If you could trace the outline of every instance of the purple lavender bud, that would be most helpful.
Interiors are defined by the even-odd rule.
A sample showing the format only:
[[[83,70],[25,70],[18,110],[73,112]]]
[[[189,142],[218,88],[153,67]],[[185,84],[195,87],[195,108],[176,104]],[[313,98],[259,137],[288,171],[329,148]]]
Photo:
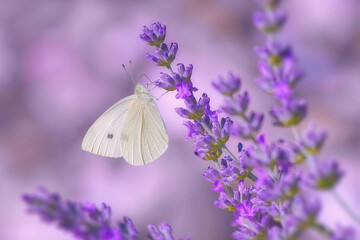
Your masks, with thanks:
[[[236,76],[232,73],[230,72],[227,77],[226,80],[224,77],[220,76],[219,75],[218,82],[212,82],[212,84],[217,90],[223,94],[223,95],[232,97],[234,93],[238,91],[240,89],[241,81],[240,77]]]
[[[270,78],[260,77],[256,79],[256,83],[264,92],[268,94],[276,97],[280,99],[288,99],[292,96],[293,92],[291,83],[285,82],[287,81],[277,82],[276,83],[275,78]]]
[[[204,108],[205,110],[205,106],[209,106],[210,100],[210,99],[206,93],[203,93],[201,98],[200,98],[198,103],[199,107]]]
[[[220,138],[221,142],[225,142],[224,143],[228,141],[230,135],[230,131],[233,124],[233,121],[228,117],[226,118],[222,118],[221,121]]]
[[[148,238],[151,240],[175,240],[175,238],[173,235],[171,226],[165,222],[163,222],[163,223],[159,225],[159,229],[158,229],[153,225],[148,225],[148,232],[149,230]],[[190,240],[190,237],[189,237],[185,239],[182,238],[177,240]]]
[[[281,1],[282,0],[256,0],[256,2],[257,2],[262,6],[269,9],[273,9],[277,7]]]
[[[179,115],[185,118],[191,119],[196,120],[194,119],[199,119],[204,115],[205,111],[205,107],[208,105],[210,100],[206,94],[203,94],[199,100],[198,103],[193,95],[192,95],[188,97],[184,98],[186,106],[190,115],[183,115],[185,116]],[[186,96],[185,94],[181,96]],[[194,90],[194,88],[190,87],[191,88]],[[189,81],[188,85],[190,83]]]
[[[287,83],[292,87],[293,87],[303,78],[304,74],[303,72],[296,69],[295,66],[295,61],[293,60],[285,60],[283,64],[282,73],[282,80]]]
[[[260,135],[256,140],[260,149],[258,151],[254,151],[253,148],[250,148],[245,151],[245,156],[243,156],[247,166],[255,167],[259,166],[268,167],[271,169],[277,168],[287,174],[289,168],[293,165],[290,159],[288,152],[278,143],[274,142],[270,144],[266,143],[263,135]]]
[[[306,214],[309,217],[314,219],[320,213],[321,207],[321,203],[319,199],[317,198],[313,198],[309,197],[305,200],[307,201],[303,201],[302,208],[302,212]]]
[[[257,181],[255,185],[262,189],[258,194],[258,198],[266,202],[273,201],[277,201],[279,200],[284,201],[288,199],[292,199],[300,191],[299,184],[301,179],[299,175],[293,174],[287,174],[283,177],[282,181],[277,182],[273,180],[273,178],[264,174],[258,178],[261,180]]]
[[[278,226],[274,226],[268,230],[267,240],[268,239],[289,239],[287,233],[286,235],[286,231],[283,229],[288,227],[288,225],[287,225],[282,228],[281,228]]]
[[[318,133],[315,129],[315,124],[311,123],[305,133],[301,141],[300,140],[300,144],[302,148],[307,154],[312,155],[316,155],[321,149],[324,144],[325,140],[326,140],[327,134],[325,131],[318,131]]]
[[[146,42],[151,46],[155,46],[159,47],[161,43],[163,43],[164,40],[166,35],[166,26],[161,24],[162,23],[157,22],[150,25],[150,27],[144,26],[143,28],[143,32],[144,33],[140,34],[140,38]]]
[[[333,160],[334,161],[327,161],[323,163],[318,165],[315,173],[310,173],[307,177],[307,183],[312,187],[319,189],[330,189],[334,187],[342,177],[345,173],[339,169],[339,165],[338,162]]]
[[[318,215],[321,209],[321,204],[318,198],[312,197],[314,196],[309,196],[305,197],[300,195],[296,195],[298,196],[294,197],[292,206],[290,214],[286,217],[285,222],[286,220],[287,224],[296,226],[296,228],[302,228],[307,226],[311,226]]]
[[[292,96],[293,92],[293,91],[290,84],[286,82],[280,82],[276,84],[273,87],[272,91],[271,91],[274,96],[280,99],[288,99]]]
[[[240,141],[238,144],[238,152],[240,153],[243,149],[243,145]]]
[[[268,34],[274,34],[278,32],[282,27],[284,24],[286,20],[286,16],[284,12],[280,11],[274,11],[271,20],[267,14],[263,12],[255,12],[253,18],[253,22],[255,26],[256,27],[261,31]]]
[[[246,119],[246,123],[234,123],[234,124],[231,130],[231,134],[239,137],[245,139],[254,139],[256,135],[259,131],[261,128],[264,117],[264,115],[253,112],[251,112],[251,116]]]
[[[151,61],[155,62],[155,64],[159,66],[163,66],[162,63],[162,62],[161,58],[157,52],[155,54],[151,53],[146,53],[146,58],[147,58]]]
[[[184,122],[183,125],[187,126],[189,131],[187,136],[185,140],[186,141],[190,139],[191,138],[195,139],[201,135],[203,135],[205,134],[205,130],[200,123],[196,120],[194,122],[188,121]]]
[[[255,81],[259,88],[263,90],[266,93],[270,95],[273,95],[273,87],[276,83],[274,79],[272,78],[270,78],[258,77]]]
[[[252,157],[254,156],[256,152],[255,148],[251,145],[248,146],[240,152],[239,153],[239,161],[248,168],[252,166],[252,164],[251,162],[253,161]]]
[[[243,200],[242,202],[237,205],[237,210],[240,215],[245,218],[250,218],[254,217],[257,212],[255,207],[254,209],[252,202],[251,204],[251,202],[247,200]]]
[[[186,100],[190,98],[189,97],[193,96],[193,92],[197,91],[198,89],[193,87],[193,85],[191,81],[186,82],[184,81],[181,82],[176,85],[176,87],[177,93],[175,97],[178,99],[179,98]],[[174,74],[177,83],[178,79],[178,74]]]
[[[148,232],[149,230],[148,238],[151,240],[175,240],[175,238],[173,235],[171,226],[165,222],[164,222],[159,225],[159,229],[158,229],[153,225],[148,225]],[[180,240],[190,240],[190,237],[189,237],[185,239],[177,239]]]
[[[248,187],[245,186],[244,181],[245,180],[240,180],[239,182],[238,191],[240,195],[240,201],[241,199],[246,200],[251,200],[256,194],[257,196],[257,190],[254,186]]]
[[[175,110],[181,117],[194,120],[196,119],[200,119],[204,114],[205,110],[205,105],[209,103],[209,99],[206,94],[203,94],[198,103],[195,98],[192,94],[189,97],[185,89],[184,91],[181,92],[181,96],[184,97],[185,103],[187,109],[181,108],[176,108]],[[188,82],[187,85],[191,84],[191,82]],[[190,88],[192,87],[191,85]]]
[[[175,85],[176,86],[175,80],[169,75],[165,73],[160,73],[160,80],[158,80],[155,82],[156,86],[157,86],[166,90],[170,91],[174,91],[176,89]]]
[[[203,177],[207,180],[213,183],[216,180],[220,179],[220,177],[221,177],[219,172],[215,169],[211,167],[207,167],[209,168],[204,172]]]
[[[223,183],[219,180],[215,180],[213,183],[214,187],[210,189],[213,191],[217,192],[221,193],[219,192],[224,192],[223,185]]]
[[[346,227],[339,225],[338,225],[336,230],[331,238],[331,240],[355,240],[356,238],[355,230],[354,229],[350,227]]]
[[[255,212],[251,213],[251,210],[249,209],[251,214],[246,214],[244,218],[240,213],[237,212],[235,222],[234,220],[233,225],[237,227],[237,231],[232,234],[233,238],[236,239],[246,240],[251,239],[268,239],[268,231],[273,227],[275,222],[272,218],[267,212],[265,207],[253,206]],[[250,204],[246,207],[250,208]]]
[[[223,111],[231,115],[243,115],[247,110],[249,105],[250,99],[248,94],[245,90],[244,94],[240,94],[236,95],[233,99],[228,99],[224,100],[226,101],[224,106],[222,106]]]
[[[178,65],[177,63],[178,70],[177,68],[177,73],[181,76],[183,76],[185,72],[185,68],[184,64],[180,63]]]
[[[188,119],[193,119],[193,114],[188,110],[184,108],[175,108],[175,111],[180,117]]]
[[[193,69],[193,65],[191,63],[188,67],[184,68],[186,67],[181,63],[180,63],[177,65],[178,67],[177,73],[178,77],[178,83],[183,82],[189,82],[192,74]]]
[[[301,148],[296,144],[290,142],[286,142],[286,146],[288,149],[289,157],[291,162],[296,164],[300,164],[304,162],[306,158],[306,157],[303,153]]]
[[[272,69],[269,64],[263,61],[259,61],[257,65],[259,70],[261,74],[266,80],[275,82],[275,74],[274,74]]]
[[[173,61],[175,59],[178,48],[178,47],[177,43],[173,43],[170,45],[170,49],[168,49],[167,45],[164,43],[162,43],[159,48],[155,50],[155,53],[147,53],[146,56],[149,60],[153,61],[158,66],[162,66],[169,67]]]
[[[257,239],[257,232],[256,232],[249,228],[243,225],[239,225],[237,228],[237,232],[236,230],[232,235],[232,238],[236,240],[242,240]]]
[[[216,207],[227,210],[232,212],[236,211],[236,206],[238,203],[232,198],[224,192],[220,192],[219,200],[214,202],[215,207]]]
[[[260,113],[252,112],[251,113],[250,118],[248,122],[253,133],[254,132],[258,132],[260,129],[261,128],[264,117],[264,115]]]
[[[176,43],[171,43],[170,48],[168,53],[168,57],[167,61],[170,65],[172,63],[176,56],[178,49],[178,44]]]
[[[176,73],[174,73],[173,76],[173,78],[176,83],[177,84],[181,84],[179,83],[185,82],[183,78],[182,78],[180,74]]]
[[[306,116],[307,110],[307,105],[305,101],[301,100],[290,99],[282,103],[282,106],[274,106],[270,112],[269,113],[274,119],[274,125],[280,126],[284,127],[295,126],[301,122],[304,118]]]
[[[211,109],[209,104],[207,104],[209,103],[205,104],[204,108],[205,112],[205,116],[209,118],[211,121],[216,122],[217,122],[219,114],[222,112],[220,109],[213,111]],[[218,128],[219,131],[222,129]]]
[[[222,152],[222,145],[218,144],[218,143],[215,138],[210,135],[206,134],[206,135],[199,137],[201,138],[196,139],[195,144],[194,153],[199,157],[205,160],[211,160],[215,161],[221,156]]]
[[[237,163],[232,159],[228,156],[225,156],[221,161],[221,171],[220,171],[222,178],[223,182],[231,182],[237,180],[242,180],[246,178],[247,174],[247,172],[243,169],[241,165]]]
[[[260,58],[261,59],[267,61],[267,63],[273,66],[274,67],[278,67],[282,64],[284,60],[290,61],[294,61],[294,57],[290,46],[282,46],[276,43],[272,43],[274,44],[270,44],[267,46],[260,46],[262,47],[256,46],[254,49],[257,54]]]
[[[164,238],[160,231],[153,225],[148,225],[148,229],[149,233],[148,237],[153,240],[164,240]]]
[[[162,43],[160,46],[160,48],[156,50],[159,50],[159,54],[160,53],[162,54],[159,56],[164,56],[162,57],[167,58],[169,54],[169,49],[166,43]]]
[[[193,67],[193,65],[191,64],[187,67],[186,68],[184,74],[183,72],[183,77],[187,83],[189,81],[192,75]]]
[[[176,87],[177,93],[175,97],[175,98],[179,99],[178,98],[186,99],[191,96],[192,96],[193,88],[192,84],[191,82],[187,83],[186,82],[182,82],[176,85]]]
[[[159,229],[163,234],[166,240],[175,240],[175,239],[172,235],[172,230],[171,226],[164,222],[163,223],[159,225]]]
[[[119,223],[120,227],[122,233],[124,233],[126,237],[130,240],[137,239],[139,235],[138,231],[137,231],[133,222],[129,217],[124,217],[124,221]]]
[[[269,64],[263,61],[259,61],[258,68],[262,76],[256,79],[256,84],[265,92],[270,95],[273,95],[281,99],[286,99],[290,98],[293,93],[292,87],[299,81],[302,76],[300,72],[292,69],[288,71],[286,68],[282,68],[282,73],[276,77],[272,69]],[[285,61],[284,66],[287,66],[287,61]]]

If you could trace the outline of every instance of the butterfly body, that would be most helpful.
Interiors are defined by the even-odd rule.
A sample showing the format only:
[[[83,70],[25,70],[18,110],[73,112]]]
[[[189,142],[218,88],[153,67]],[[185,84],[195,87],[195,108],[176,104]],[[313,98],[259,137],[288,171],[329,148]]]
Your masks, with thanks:
[[[134,94],[122,99],[116,103],[101,115],[89,129],[84,138],[82,145],[83,150],[96,154],[104,156],[117,158],[122,157],[129,163],[133,165],[143,165],[152,162],[164,153],[168,145],[168,136],[165,125],[156,104],[156,99],[150,93],[148,89],[138,84],[135,88]]]

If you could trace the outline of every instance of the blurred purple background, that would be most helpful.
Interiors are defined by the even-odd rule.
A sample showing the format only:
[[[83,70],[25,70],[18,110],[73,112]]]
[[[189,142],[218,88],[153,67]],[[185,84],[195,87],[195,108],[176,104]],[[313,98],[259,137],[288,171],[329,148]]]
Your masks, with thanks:
[[[251,25],[252,13],[257,7],[253,1],[226,0],[138,1],[110,0],[106,1],[86,0],[73,1],[23,0],[1,0],[0,5],[0,212],[0,239],[18,240],[31,239],[67,240],[74,238],[52,226],[41,223],[37,217],[26,214],[20,195],[25,192],[32,192],[40,185],[59,193],[66,198],[82,202],[107,203],[113,208],[114,220],[126,215],[131,217],[140,231],[144,234],[147,224],[158,224],[165,220],[172,225],[177,237],[190,235],[194,239],[230,239],[232,215],[212,206],[217,195],[201,175],[209,164],[193,156],[192,142],[183,142],[187,132],[173,109],[182,104],[170,93],[161,98],[158,105],[166,123],[170,138],[169,149],[160,159],[151,164],[141,167],[130,166],[121,159],[114,159],[93,155],[81,150],[81,141],[89,126],[112,104],[133,92],[132,84],[120,65],[131,60],[135,79],[139,82],[143,72],[154,80],[161,70],[145,59],[145,52],[152,50],[137,37],[143,26],[159,21],[167,25],[168,32],[166,42],[177,41],[180,47],[176,61],[194,65],[193,82],[201,91],[209,93],[214,108],[222,104],[222,99],[212,88],[210,82],[220,74],[225,74],[230,70],[243,77],[243,89],[249,90],[252,101],[251,108],[266,113],[273,100],[255,86],[254,79],[258,75],[253,45],[264,43],[264,37]],[[360,214],[359,172],[360,138],[360,2],[356,0],[284,1],[282,8],[289,13],[289,20],[280,38],[292,44],[306,77],[297,87],[297,95],[306,99],[311,107],[307,121],[314,120],[320,127],[329,130],[329,138],[321,157],[326,158],[338,158],[347,174],[336,189],[356,212]],[[328,192],[321,195],[324,204],[321,219],[331,227],[338,223],[356,225],[342,210]],[[293,139],[289,129],[273,128],[267,116],[264,131],[271,140],[281,137]],[[155,91],[154,96],[161,96],[161,91]],[[305,121],[299,128],[305,129]]]

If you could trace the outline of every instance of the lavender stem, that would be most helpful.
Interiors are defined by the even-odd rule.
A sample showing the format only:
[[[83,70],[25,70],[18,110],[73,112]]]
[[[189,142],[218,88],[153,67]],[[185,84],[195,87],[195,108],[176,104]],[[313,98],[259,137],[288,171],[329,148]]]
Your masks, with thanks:
[[[331,191],[332,195],[338,203],[349,216],[356,222],[360,224],[360,217],[355,213],[354,212],[337,192],[334,189]]]

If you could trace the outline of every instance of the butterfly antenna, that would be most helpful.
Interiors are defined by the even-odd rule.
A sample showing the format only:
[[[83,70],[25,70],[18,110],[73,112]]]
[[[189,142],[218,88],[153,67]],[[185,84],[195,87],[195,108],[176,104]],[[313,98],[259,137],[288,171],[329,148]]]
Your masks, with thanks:
[[[149,89],[149,86],[153,84],[149,83],[147,83],[146,86],[147,88],[150,92],[156,88],[157,87],[156,84],[153,88]]]
[[[158,98],[155,100],[157,101],[162,97],[169,92],[171,91],[168,90],[165,92]]]
[[[149,85],[154,84],[155,85],[154,81],[151,80],[147,75],[143,73],[141,76],[141,78],[144,77],[146,77],[150,83],[150,84],[148,82],[148,86]]]
[[[132,71],[130,76],[130,74],[129,74],[127,70],[125,65],[123,63],[122,66],[123,67],[126,74],[129,79],[130,77],[130,79],[132,82],[135,88],[136,85],[133,78]],[[132,62],[130,61],[129,61],[130,63]]]
[[[151,80],[147,75],[143,73],[141,76],[141,80],[143,76],[144,77],[151,83],[147,83],[146,85],[149,90],[150,91],[156,88],[157,87],[154,81]],[[153,85],[155,86],[151,89],[149,89],[150,84],[151,85]]]
[[[133,69],[132,62],[133,61],[129,60],[130,72],[131,78],[134,84],[133,72]]]

